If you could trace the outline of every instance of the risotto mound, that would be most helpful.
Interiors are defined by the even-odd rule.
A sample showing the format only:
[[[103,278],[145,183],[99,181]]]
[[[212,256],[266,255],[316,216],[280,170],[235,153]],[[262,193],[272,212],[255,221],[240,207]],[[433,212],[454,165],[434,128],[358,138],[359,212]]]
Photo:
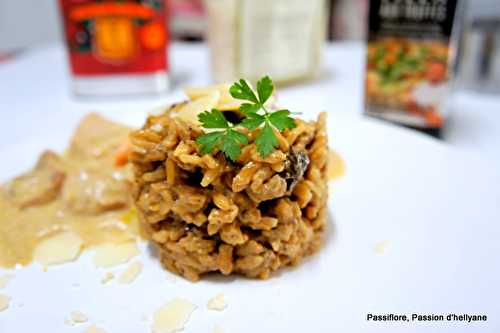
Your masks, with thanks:
[[[135,173],[134,199],[145,235],[158,247],[163,267],[192,281],[199,280],[201,273],[220,272],[225,275],[238,273],[248,277],[266,279],[272,271],[286,265],[297,265],[303,257],[311,254],[319,249],[326,222],[328,148],[326,128],[326,114],[321,113],[316,121],[308,122],[295,118],[296,127],[276,134],[280,146],[264,159],[257,153],[254,141],[259,129],[245,132],[249,138],[249,144],[244,146],[238,159],[234,162],[225,158],[223,153],[217,150],[202,156],[195,139],[204,133],[202,127],[174,116],[175,111],[180,105],[175,105],[161,115],[149,115],[143,128],[131,134],[132,151],[130,157]]]

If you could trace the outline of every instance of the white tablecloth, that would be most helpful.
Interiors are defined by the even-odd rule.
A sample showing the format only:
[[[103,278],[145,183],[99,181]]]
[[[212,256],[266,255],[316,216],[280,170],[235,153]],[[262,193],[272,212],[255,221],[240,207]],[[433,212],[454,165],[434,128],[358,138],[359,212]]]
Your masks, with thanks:
[[[26,51],[12,60],[0,65],[0,151],[12,154],[5,162],[28,168],[35,157],[20,157],[15,155],[25,144],[39,151],[47,147],[61,147],[60,138],[69,136],[75,125],[85,112],[96,110],[118,120],[125,113],[128,119],[136,119],[139,124],[146,110],[183,99],[182,87],[188,85],[203,85],[211,83],[208,48],[203,44],[174,43],[170,50],[172,89],[168,94],[137,97],[117,97],[106,99],[83,99],[74,97],[71,92],[68,64],[63,46],[59,44]],[[323,73],[315,82],[279,89],[278,95],[282,104],[297,111],[308,109],[329,111],[332,121],[337,117],[362,118],[364,49],[362,43],[334,43],[325,47]],[[455,93],[452,99],[452,111],[444,133],[444,141],[455,148],[474,152],[500,165],[500,97],[465,93]]]

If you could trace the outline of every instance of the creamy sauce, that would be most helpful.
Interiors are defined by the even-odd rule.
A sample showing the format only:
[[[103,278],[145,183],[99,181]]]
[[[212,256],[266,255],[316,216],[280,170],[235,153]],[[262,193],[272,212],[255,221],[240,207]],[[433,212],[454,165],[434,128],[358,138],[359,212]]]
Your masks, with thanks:
[[[138,226],[129,196],[131,172],[127,167],[114,167],[113,158],[122,143],[126,141],[129,129],[106,120],[92,113],[84,118],[76,132],[67,151],[61,157],[51,152],[51,160],[47,162],[41,157],[35,169],[9,182],[0,189],[0,267],[12,267],[18,264],[25,265],[31,262],[35,248],[43,240],[61,231],[71,231],[80,236],[85,247],[105,243],[118,243],[134,238],[137,234]]]
[[[344,161],[340,155],[336,152],[332,150],[329,151],[328,162],[328,167],[327,174],[328,180],[334,180],[341,177],[345,174],[345,165]]]
[[[21,211],[2,199],[0,203],[0,266],[7,267],[12,267],[18,264],[26,265],[30,263],[34,249],[44,239],[60,231],[73,231],[81,237],[86,247],[106,242],[121,242],[133,238],[135,227],[131,228],[123,222],[126,211],[121,210],[95,216],[80,216],[66,213],[62,215],[58,214],[65,209],[60,200],[45,206],[29,208]]]

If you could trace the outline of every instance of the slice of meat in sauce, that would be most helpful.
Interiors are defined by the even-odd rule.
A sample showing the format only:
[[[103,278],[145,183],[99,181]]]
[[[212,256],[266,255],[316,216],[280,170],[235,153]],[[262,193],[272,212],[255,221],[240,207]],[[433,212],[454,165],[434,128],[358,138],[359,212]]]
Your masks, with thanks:
[[[91,113],[83,118],[72,138],[66,153],[66,159],[70,161],[71,167],[62,192],[62,199],[68,210],[75,214],[86,215],[95,215],[109,211],[126,207],[129,203],[130,187],[126,168],[114,169],[114,158],[118,149],[128,138],[129,128],[113,122],[95,113]]]
[[[74,213],[78,214],[89,215],[99,214],[108,211],[126,207],[129,202],[130,190],[130,184],[122,179],[120,173],[112,174],[108,172],[101,172],[94,170],[88,170],[82,169],[68,175],[62,191],[62,198],[66,207]]]
[[[95,113],[91,113],[84,117],[72,137],[70,145],[66,152],[68,159],[79,161],[84,161],[86,165],[90,163],[102,166],[102,162],[109,163],[113,163],[113,158],[118,148],[127,140],[130,129],[127,127],[113,122]]]
[[[18,264],[26,265],[32,261],[34,252],[41,242],[61,231],[70,231],[76,233],[84,242],[84,247],[105,243],[119,243],[130,240],[137,232],[135,216],[129,205],[131,169],[128,165],[116,168],[115,161],[117,149],[127,140],[129,128],[112,122],[96,114],[90,114],[83,119],[73,137],[70,145],[64,154],[58,155],[52,152],[47,152],[42,155],[33,169],[0,187],[0,267],[13,267]],[[124,220],[124,214],[128,214],[127,221]]]
[[[40,157],[34,169],[15,178],[5,185],[5,189],[6,197],[15,205],[22,209],[33,206],[45,204],[50,202],[57,198],[65,178],[65,173],[62,167],[62,162],[59,156],[55,153],[50,151],[45,151]]]

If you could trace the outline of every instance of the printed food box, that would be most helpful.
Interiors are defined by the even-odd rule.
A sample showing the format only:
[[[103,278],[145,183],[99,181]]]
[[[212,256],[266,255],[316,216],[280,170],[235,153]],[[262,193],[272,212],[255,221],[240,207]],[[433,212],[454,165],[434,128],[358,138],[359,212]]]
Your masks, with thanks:
[[[458,1],[446,0],[417,0],[413,1],[383,0],[370,0],[365,86],[365,109],[367,114],[438,135],[444,123],[446,99],[449,90],[452,26]]]

